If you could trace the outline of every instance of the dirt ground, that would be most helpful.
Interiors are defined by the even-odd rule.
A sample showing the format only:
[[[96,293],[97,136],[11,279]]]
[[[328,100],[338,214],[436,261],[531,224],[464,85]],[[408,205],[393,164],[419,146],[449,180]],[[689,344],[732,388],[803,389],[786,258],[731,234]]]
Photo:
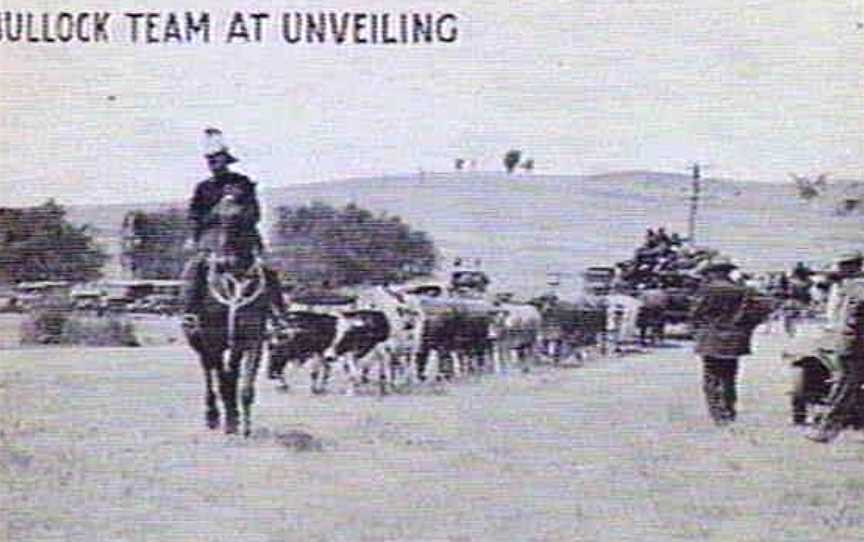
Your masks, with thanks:
[[[537,540],[668,540],[767,541],[860,540],[864,535],[864,436],[851,432],[829,447],[811,443],[790,425],[787,405],[788,371],[779,356],[788,339],[759,331],[754,355],[744,360],[740,389],[740,422],[732,428],[718,429],[708,422],[701,396],[699,364],[686,344],[645,353],[590,361],[582,368],[537,370],[464,380],[444,388],[418,388],[411,393],[380,398],[373,395],[345,396],[338,377],[327,396],[310,396],[304,374],[297,373],[291,393],[280,394],[259,374],[254,436],[247,440],[204,429],[202,380],[191,350],[180,344],[132,349],[21,349],[0,351],[0,540],[144,541]],[[300,431],[315,437],[310,450],[285,445],[291,433]]]

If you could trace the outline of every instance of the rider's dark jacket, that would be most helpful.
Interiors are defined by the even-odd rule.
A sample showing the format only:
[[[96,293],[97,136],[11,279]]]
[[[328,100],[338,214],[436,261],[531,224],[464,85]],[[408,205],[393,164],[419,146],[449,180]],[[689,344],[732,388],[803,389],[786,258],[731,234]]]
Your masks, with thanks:
[[[242,212],[240,222],[242,228],[255,236],[260,246],[260,237],[257,232],[257,224],[260,219],[260,207],[256,194],[256,185],[247,177],[238,173],[227,171],[216,175],[198,184],[188,209],[188,216],[193,226],[193,239],[197,242],[205,231],[216,224],[218,220],[213,209],[226,194],[233,194],[236,200],[242,207]]]
[[[705,356],[735,358],[751,353],[751,335],[756,326],[767,318],[773,308],[773,301],[748,288],[737,284],[730,280],[712,280],[702,286],[697,295],[697,300],[691,311],[691,315],[696,341],[695,353]]]

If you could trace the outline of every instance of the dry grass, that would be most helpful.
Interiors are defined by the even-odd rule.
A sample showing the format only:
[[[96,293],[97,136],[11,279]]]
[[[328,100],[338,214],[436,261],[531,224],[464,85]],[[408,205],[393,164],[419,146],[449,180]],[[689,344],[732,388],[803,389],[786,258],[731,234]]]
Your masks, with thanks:
[[[10,540],[225,540],[718,540],[858,540],[864,526],[863,436],[852,432],[829,447],[811,443],[788,425],[787,384],[779,355],[786,341],[779,335],[758,335],[755,354],[744,362],[741,386],[741,421],[733,429],[717,429],[706,420],[699,382],[699,365],[687,349],[664,349],[638,356],[590,360],[581,370],[539,367],[530,373],[467,379],[447,387],[445,395],[422,393],[348,397],[338,392],[348,383],[337,373],[331,394],[313,398],[305,388],[306,374],[295,374],[291,394],[278,394],[261,378],[252,438],[229,437],[204,430],[201,377],[190,350],[183,348],[20,350],[0,370],[0,475],[7,491],[0,496],[5,533]]]

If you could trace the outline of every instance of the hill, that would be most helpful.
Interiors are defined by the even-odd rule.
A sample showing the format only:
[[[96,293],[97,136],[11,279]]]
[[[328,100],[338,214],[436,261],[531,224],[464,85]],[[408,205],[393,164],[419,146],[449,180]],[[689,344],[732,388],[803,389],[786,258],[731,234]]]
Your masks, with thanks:
[[[340,205],[352,202],[371,210],[400,216],[415,227],[429,232],[448,261],[457,255],[482,260],[484,268],[493,276],[495,290],[510,290],[527,295],[544,291],[548,272],[565,272],[561,293],[573,294],[579,287],[576,275],[588,265],[608,265],[629,257],[641,241],[647,227],[665,226],[667,230],[686,234],[691,184],[689,176],[636,171],[592,176],[552,176],[481,173],[435,174],[366,178],[264,189],[260,196],[266,206],[299,205],[315,200]],[[837,197],[848,189],[842,183],[833,185],[822,198],[808,202],[798,199],[793,186],[706,179],[703,186],[697,230],[697,243],[726,252],[746,269],[755,271],[790,268],[796,261],[822,262],[837,250],[864,245],[861,232],[864,215],[837,216],[834,210]],[[70,207],[70,219],[91,223],[105,242],[117,252],[119,227],[125,212],[133,208],[152,208],[169,204]]]

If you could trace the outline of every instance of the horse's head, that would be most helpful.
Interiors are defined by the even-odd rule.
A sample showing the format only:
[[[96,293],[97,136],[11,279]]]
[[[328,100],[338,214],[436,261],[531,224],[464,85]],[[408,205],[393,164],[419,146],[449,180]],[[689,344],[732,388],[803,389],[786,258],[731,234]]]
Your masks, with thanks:
[[[256,245],[253,233],[243,219],[244,209],[233,194],[227,193],[211,211],[214,220],[212,226],[201,238],[201,246],[211,253],[222,270],[232,272],[238,272],[248,269],[255,260],[255,251]]]

